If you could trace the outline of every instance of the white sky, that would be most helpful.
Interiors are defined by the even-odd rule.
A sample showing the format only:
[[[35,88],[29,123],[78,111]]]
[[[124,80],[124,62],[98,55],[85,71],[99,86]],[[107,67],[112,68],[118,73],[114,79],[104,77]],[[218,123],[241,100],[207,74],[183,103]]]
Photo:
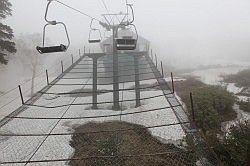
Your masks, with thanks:
[[[170,62],[183,67],[191,67],[195,65],[214,63],[243,61],[250,62],[250,0],[153,0],[128,0],[133,3],[136,16],[135,21],[139,34],[150,40],[153,48],[157,55],[166,62]],[[45,22],[43,19],[47,0],[9,0],[13,5],[13,16],[5,20],[14,30],[15,35],[22,33],[33,33],[35,32],[42,33],[42,29]],[[90,19],[62,6],[55,2],[51,5],[49,17],[66,23],[71,38],[72,46],[79,46],[87,43]],[[106,12],[101,0],[60,0],[63,2],[85,12],[90,15],[101,19],[101,14]],[[120,11],[126,11],[125,0],[104,0],[106,3],[111,13],[116,13]],[[55,29],[50,28],[47,34],[50,39],[54,42],[65,39],[64,34],[61,28]]]

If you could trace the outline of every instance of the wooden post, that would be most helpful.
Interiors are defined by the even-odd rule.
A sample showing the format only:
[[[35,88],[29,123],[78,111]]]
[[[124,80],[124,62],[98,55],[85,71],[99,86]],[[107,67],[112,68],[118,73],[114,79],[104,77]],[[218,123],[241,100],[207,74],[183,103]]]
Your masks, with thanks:
[[[155,57],[156,69],[158,66],[157,67],[158,64],[157,59],[157,55],[155,53]]]
[[[173,77],[173,73],[171,71],[171,75],[172,87],[172,93],[175,93],[174,81]]]
[[[18,86],[21,99],[22,104],[24,104],[24,101],[22,93],[21,86],[20,85]]]
[[[139,57],[135,55],[134,57],[134,61],[135,77],[135,84],[136,100],[136,107],[142,106],[141,105],[140,98],[140,88],[139,73]]]
[[[151,48],[151,58],[153,62],[153,52]]]
[[[97,63],[98,57],[93,57],[93,89],[92,87],[93,91],[92,94],[93,92],[92,100],[93,104],[92,105],[92,109],[98,109],[97,104]]]
[[[61,61],[61,65],[62,73],[64,72],[63,63],[63,61]]]
[[[49,83],[48,72],[46,68],[46,75],[47,85],[49,85]]]
[[[194,109],[193,98],[192,93],[191,91],[190,96],[191,107],[192,115],[192,119],[194,123],[195,120]]]
[[[161,60],[161,68],[162,74],[162,78],[164,78],[164,73],[163,64]]]

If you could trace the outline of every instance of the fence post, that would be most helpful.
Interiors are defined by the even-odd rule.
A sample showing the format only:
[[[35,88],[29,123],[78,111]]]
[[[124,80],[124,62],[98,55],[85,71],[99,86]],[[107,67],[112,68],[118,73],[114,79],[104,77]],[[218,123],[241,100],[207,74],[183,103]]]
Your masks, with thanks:
[[[193,123],[195,120],[194,110],[193,97],[192,92],[190,92],[190,99],[191,105],[192,117]]]
[[[155,53],[155,58],[156,68],[158,68],[158,66],[157,55]]]
[[[49,85],[49,83],[48,72],[46,68],[46,75],[47,85]]]
[[[171,75],[172,87],[172,92],[175,93],[174,81],[173,77],[173,73],[171,71]]]
[[[153,62],[153,52],[151,48],[151,58]]]
[[[22,106],[24,103],[24,101],[22,93],[21,86],[19,84],[18,89],[19,87],[20,98],[21,96]]]
[[[74,59],[72,53],[71,55],[72,61],[72,65],[74,63]]]
[[[139,73],[139,62],[140,58],[139,60],[140,57],[136,56],[134,56],[134,62],[135,78],[135,84],[136,100],[136,107],[137,107],[141,106],[140,97],[140,88]]]
[[[62,74],[64,72],[63,63],[63,61],[61,61],[61,62]]]
[[[161,68],[162,74],[162,78],[164,78],[164,73],[163,64],[161,60]]]

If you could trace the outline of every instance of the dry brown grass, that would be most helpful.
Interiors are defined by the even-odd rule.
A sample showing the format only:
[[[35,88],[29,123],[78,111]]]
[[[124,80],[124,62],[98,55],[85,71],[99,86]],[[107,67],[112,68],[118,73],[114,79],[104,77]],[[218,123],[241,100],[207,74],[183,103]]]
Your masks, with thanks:
[[[89,133],[87,134],[74,134],[72,140],[71,145],[75,150],[74,156],[71,158],[85,158],[84,160],[76,161],[72,161],[68,164],[72,165],[91,166],[111,166],[115,165],[124,166],[144,166],[148,165],[153,166],[193,165],[196,160],[193,153],[189,151],[183,150],[177,147],[172,144],[164,144],[151,135],[151,134],[147,129],[143,129],[142,126],[137,125],[118,121],[112,121],[114,122],[96,123],[88,123],[84,125],[80,126],[75,129],[77,133]],[[158,155],[148,156],[139,156],[145,154],[155,154],[157,153],[163,153]],[[121,129],[132,129],[134,130],[118,131],[114,132],[113,130],[119,130]],[[113,131],[113,132],[102,132],[100,131]]]

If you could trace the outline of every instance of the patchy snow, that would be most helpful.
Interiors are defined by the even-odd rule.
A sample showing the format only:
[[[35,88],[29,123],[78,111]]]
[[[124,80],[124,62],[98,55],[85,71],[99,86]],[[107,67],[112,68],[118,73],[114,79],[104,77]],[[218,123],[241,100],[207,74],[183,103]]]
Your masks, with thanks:
[[[244,101],[245,102],[250,101],[250,97],[237,95],[238,100],[240,101]]]
[[[230,127],[234,126],[241,122],[246,122],[244,121],[250,120],[250,113],[242,111],[239,107],[239,105],[235,104],[234,104],[233,108],[236,112],[237,114],[237,118],[231,121],[223,122],[222,124],[222,128],[221,128],[225,133],[229,131]]]
[[[0,161],[22,161],[29,160],[32,156],[31,160],[48,160],[69,158],[73,155],[74,150],[70,145],[71,135],[65,135],[61,136],[50,136],[46,139],[44,136],[22,137],[0,137],[0,147],[1,151],[0,156]],[[125,101],[121,103],[123,111],[111,111],[113,98],[113,93],[106,93],[104,94],[98,95],[98,102],[112,102],[107,104],[98,105],[100,109],[96,110],[92,110],[90,105],[74,106],[68,107],[68,106],[50,109],[46,108],[28,107],[28,109],[18,115],[23,117],[56,118],[65,117],[63,118],[68,118],[105,115],[118,115],[121,113],[130,113],[170,106],[164,96],[145,100],[142,101],[142,106],[135,108],[135,101]],[[70,133],[74,132],[74,127],[85,124],[89,122],[100,122],[120,120],[120,116],[113,116],[109,117],[74,119],[20,119],[14,119],[1,128],[0,129],[0,133],[27,134],[40,134],[51,133],[55,134],[64,133]],[[121,116],[121,120],[127,122],[142,125],[146,127],[165,125],[179,122],[171,108],[160,110],[129,115],[125,115]],[[34,103],[37,105],[50,106],[54,106],[73,103],[92,103],[92,96],[74,98],[68,96],[44,95]],[[149,129],[152,135],[165,142],[174,142],[182,139],[185,137],[185,133],[180,125],[173,125],[175,126],[159,127]],[[79,86],[72,85],[66,86],[54,85],[48,92],[58,93],[67,92],[81,88],[88,89],[92,89],[92,86],[88,85],[82,86],[86,84],[92,83],[92,79],[86,79],[75,80],[71,79],[62,79],[56,84],[69,84],[74,83],[84,84]],[[135,99],[135,91],[125,91],[120,93],[120,100],[128,100]],[[141,91],[141,98],[145,98],[158,95],[162,95],[162,91]],[[141,81],[140,84],[152,84],[157,82],[154,78],[149,80]],[[120,88],[128,88],[134,85],[134,81],[129,83],[120,84]],[[67,165],[67,162],[58,162],[56,163],[44,163],[43,165]],[[100,89],[113,89],[113,85],[102,85],[97,87]],[[78,77],[84,75],[74,73],[72,77]],[[7,115],[10,111],[2,111],[1,115]],[[68,78],[70,74],[67,74],[63,77]],[[38,150],[33,157],[32,154],[39,148]],[[41,165],[40,163],[31,165]]]
[[[225,67],[212,69],[198,70],[195,71],[190,73],[186,73],[185,75],[191,75],[199,78],[203,83],[211,85],[220,85],[222,80],[224,79],[220,76],[226,75],[235,74],[240,71],[245,69],[248,67],[243,66],[241,67]]]
[[[227,86],[227,91],[232,93],[235,94],[236,94],[242,91],[244,89],[242,88],[237,87],[236,88],[235,83],[228,83]]]

